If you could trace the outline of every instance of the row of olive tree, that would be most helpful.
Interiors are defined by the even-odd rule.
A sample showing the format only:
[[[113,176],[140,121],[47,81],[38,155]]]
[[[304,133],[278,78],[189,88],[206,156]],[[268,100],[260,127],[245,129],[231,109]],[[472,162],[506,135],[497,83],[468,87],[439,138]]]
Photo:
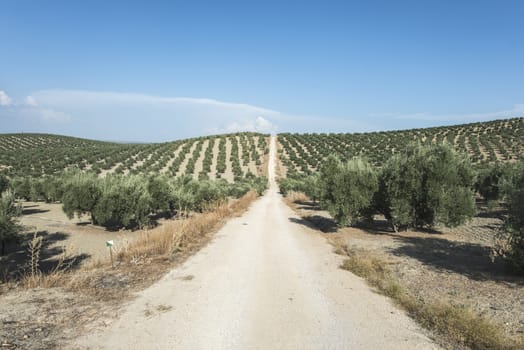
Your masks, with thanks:
[[[149,224],[151,215],[171,216],[175,214],[184,215],[191,211],[204,211],[222,202],[226,201],[228,197],[239,197],[253,189],[260,193],[264,192],[268,181],[264,178],[256,178],[244,179],[234,184],[230,184],[225,181],[195,180],[191,176],[173,177],[164,176],[118,175],[110,175],[104,178],[99,178],[93,173],[74,170],[65,172],[58,176],[51,176],[40,178],[21,178],[12,180],[12,186],[18,197],[33,201],[44,200],[50,202],[62,202],[64,212],[71,218],[86,214],[90,216],[93,223],[107,227],[115,228],[126,227],[142,227]]]
[[[476,210],[474,198],[476,190],[487,200],[504,200],[508,209],[506,224],[506,235],[508,243],[500,253],[510,260],[518,268],[524,271],[524,161],[517,165],[497,164],[475,171],[466,155],[458,152],[446,145],[411,145],[402,153],[391,157],[380,169],[371,167],[364,159],[356,158],[344,163],[334,156],[328,157],[324,162],[319,174],[305,177],[291,177],[280,181],[280,189],[284,195],[290,191],[302,191],[314,200],[319,199],[320,206],[328,211],[341,225],[352,224],[358,220],[371,220],[375,214],[383,214],[395,231],[411,228],[422,229],[442,225],[450,227],[461,225],[475,214]]]
[[[324,162],[318,175],[285,179],[280,182],[280,188],[284,194],[289,191],[303,191],[314,200],[318,198],[321,207],[327,210],[342,225],[352,224],[359,220],[372,219],[374,214],[383,214],[395,231],[410,228],[429,228],[438,224],[456,226],[461,224],[475,213],[473,186],[475,176],[471,165],[467,157],[446,145],[412,145],[403,153],[393,156],[379,169],[372,166],[364,159],[357,157],[344,163],[335,156],[329,156]]]

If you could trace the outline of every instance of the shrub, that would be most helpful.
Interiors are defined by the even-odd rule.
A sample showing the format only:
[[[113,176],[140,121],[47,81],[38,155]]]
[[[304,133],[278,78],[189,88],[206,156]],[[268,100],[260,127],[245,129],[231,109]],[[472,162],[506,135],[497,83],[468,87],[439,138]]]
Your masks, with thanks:
[[[442,224],[452,227],[460,225],[475,214],[475,206],[472,188],[474,176],[470,160],[464,155],[456,152],[449,145],[441,144],[439,145],[412,145],[402,154],[394,156],[386,163],[379,177],[379,189],[374,198],[375,207],[379,212],[383,213],[395,230],[413,227],[418,229],[432,227],[437,224]]]

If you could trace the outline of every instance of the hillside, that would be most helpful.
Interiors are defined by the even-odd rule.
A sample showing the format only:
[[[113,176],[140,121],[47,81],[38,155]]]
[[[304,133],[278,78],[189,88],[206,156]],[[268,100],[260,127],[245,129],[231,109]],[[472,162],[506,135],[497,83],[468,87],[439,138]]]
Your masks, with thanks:
[[[12,176],[37,176],[53,174],[72,167],[95,171],[102,176],[112,173],[162,173],[176,176],[188,174],[198,178],[224,178],[231,182],[250,173],[257,175],[263,174],[263,164],[268,152],[268,136],[255,133],[239,133],[234,134],[200,137],[164,143],[142,144],[124,144],[89,140],[64,136],[44,134],[0,134],[0,172]],[[498,161],[516,161],[524,156],[524,117],[487,122],[419,129],[363,133],[313,134],[279,134],[279,157],[284,169],[281,173],[308,173],[316,171],[324,158],[335,153],[345,160],[357,155],[365,156],[373,163],[380,166],[390,156],[398,152],[411,142],[431,143],[444,142],[452,144],[459,150],[469,154],[474,163],[484,163]]]
[[[364,133],[310,134],[293,134],[287,133],[279,135],[279,153],[281,161],[287,173],[308,173],[318,170],[322,160],[331,154],[337,154],[341,159],[346,160],[358,155],[366,157],[373,163],[379,166],[393,154],[397,153],[411,142],[429,143],[446,142],[454,145],[456,149],[468,153],[473,163],[483,163],[497,161],[514,161],[520,159],[524,156],[524,118],[515,118],[511,119],[500,120],[451,126],[393,131]]]
[[[111,173],[163,173],[177,176],[187,174],[199,178],[224,178],[231,182],[250,173],[262,176],[262,164],[268,151],[266,135],[254,133],[239,133],[235,134],[201,137],[164,143],[146,144],[124,144],[96,141],[63,136],[43,134],[0,134],[0,172],[12,176],[37,176],[53,174],[72,167],[95,171],[102,176]]]

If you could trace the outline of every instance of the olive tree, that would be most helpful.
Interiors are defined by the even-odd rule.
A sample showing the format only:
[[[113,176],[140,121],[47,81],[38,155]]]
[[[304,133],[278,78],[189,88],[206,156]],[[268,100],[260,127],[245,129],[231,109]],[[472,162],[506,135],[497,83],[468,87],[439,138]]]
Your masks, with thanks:
[[[31,199],[31,181],[29,177],[24,177],[22,178],[15,178],[12,182],[11,184],[13,188],[17,198],[21,198],[27,200]]]
[[[149,215],[151,212],[151,197],[148,191],[146,178],[131,175],[125,176],[115,175],[106,177],[101,184],[101,194],[94,207],[92,213],[96,223],[106,227],[115,228],[134,226],[143,227],[149,223]]]
[[[364,214],[364,210],[370,206],[374,194],[378,187],[376,172],[368,162],[360,158],[354,158],[343,164],[337,157],[329,156],[321,170],[319,181],[321,190],[320,199],[321,203],[341,225],[349,225],[362,218]]]
[[[388,160],[383,168],[379,177],[379,189],[375,196],[375,208],[383,214],[395,230],[413,227],[419,229],[432,227],[439,224],[452,227],[460,225],[475,214],[474,194],[472,190],[474,179],[473,169],[467,156],[456,151],[446,144],[430,145],[411,145],[401,154],[394,156]]]
[[[153,176],[148,178],[147,188],[149,193],[151,197],[151,209],[155,212],[170,212],[175,209],[174,204],[174,199],[172,195],[171,185],[167,177],[163,176]]]
[[[508,216],[506,224],[506,227],[509,234],[508,240],[509,246],[506,252],[504,252],[506,256],[518,270],[524,272],[524,161],[520,161],[519,165],[515,167],[514,173],[510,180],[506,184],[505,189],[506,197],[506,201],[508,208]]]
[[[62,206],[63,210],[70,219],[76,215],[80,216],[84,214],[90,214],[93,223],[96,223],[96,219],[93,215],[93,211],[102,193],[100,186],[99,179],[94,175],[90,173],[80,172],[72,172],[64,175],[64,192],[62,198]]]
[[[489,165],[485,168],[479,170],[477,176],[476,189],[483,198],[488,202],[500,200],[503,195],[503,184],[509,177],[511,172],[511,168],[508,164],[495,163]]]

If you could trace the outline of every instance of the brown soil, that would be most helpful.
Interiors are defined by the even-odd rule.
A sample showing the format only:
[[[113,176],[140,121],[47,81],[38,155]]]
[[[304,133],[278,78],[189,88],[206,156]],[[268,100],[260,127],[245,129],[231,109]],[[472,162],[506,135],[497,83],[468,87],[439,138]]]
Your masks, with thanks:
[[[231,156],[232,146],[232,142],[230,138],[226,138],[226,168],[225,172],[221,175],[221,178],[225,179],[229,182],[231,183],[234,181],[234,177],[232,169]]]
[[[132,240],[139,236],[139,232],[127,230],[109,231],[101,227],[90,224],[89,217],[85,216],[80,218],[68,219],[62,210],[61,205],[57,204],[38,202],[22,202],[23,214],[19,222],[25,227],[25,232],[21,237],[22,243],[6,245],[6,256],[0,256],[0,278],[5,279],[9,276],[21,275],[26,269],[29,263],[28,244],[35,232],[42,238],[41,263],[41,269],[45,270],[53,268],[61,256],[67,255],[73,266],[77,267],[89,261],[94,261],[107,258],[109,253],[108,249],[104,243],[109,240],[113,240],[115,244],[113,250],[117,251],[128,244]]]
[[[215,180],[216,178],[216,171],[218,160],[219,148],[220,138],[216,138],[214,143],[213,146],[213,155],[212,159],[211,170],[209,174],[210,179]]]
[[[172,157],[169,159],[161,170],[160,172],[163,173],[167,173],[169,169],[176,159],[180,153],[184,145],[185,144],[180,144],[173,153],[173,157]]]
[[[192,154],[197,145],[198,141],[194,141],[188,152],[184,155],[185,157],[183,161],[182,161],[180,165],[179,170],[176,175],[176,176],[180,176],[184,174],[185,174],[186,168],[190,158],[192,157]]]
[[[194,178],[198,178],[199,173],[202,171],[203,167],[203,161],[205,157],[205,153],[207,149],[209,146],[209,139],[207,139],[203,141],[202,148],[198,157],[195,163],[195,169],[193,175]]]

